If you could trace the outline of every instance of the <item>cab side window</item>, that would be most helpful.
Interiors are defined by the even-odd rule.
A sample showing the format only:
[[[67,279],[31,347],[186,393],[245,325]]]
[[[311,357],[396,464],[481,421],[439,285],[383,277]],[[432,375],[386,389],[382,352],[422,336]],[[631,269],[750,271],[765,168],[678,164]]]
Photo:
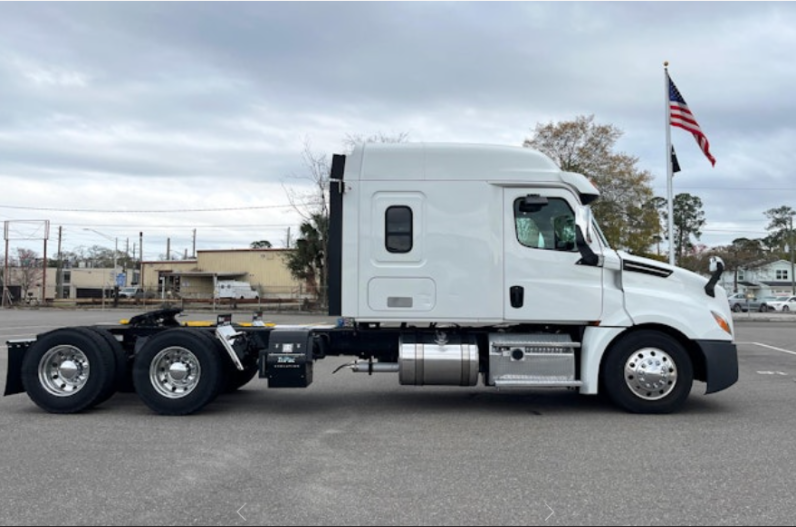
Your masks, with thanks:
[[[574,213],[566,201],[559,198],[550,198],[546,204],[529,207],[523,206],[524,198],[518,198],[514,203],[514,209],[515,227],[517,239],[522,245],[530,248],[570,252],[576,252],[575,239],[575,218]]]
[[[412,209],[407,206],[389,206],[385,212],[385,245],[387,250],[391,253],[407,253],[411,251],[413,246],[413,216]]]

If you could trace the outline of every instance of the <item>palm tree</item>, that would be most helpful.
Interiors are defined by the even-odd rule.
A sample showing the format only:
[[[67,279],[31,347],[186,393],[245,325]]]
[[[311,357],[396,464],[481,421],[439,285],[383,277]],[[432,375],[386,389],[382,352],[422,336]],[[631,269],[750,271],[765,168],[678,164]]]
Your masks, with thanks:
[[[295,250],[286,255],[286,264],[293,277],[306,283],[309,290],[325,305],[327,280],[325,267],[328,238],[328,216],[318,213],[311,215],[309,220],[302,223],[300,227],[300,236],[295,245]]]

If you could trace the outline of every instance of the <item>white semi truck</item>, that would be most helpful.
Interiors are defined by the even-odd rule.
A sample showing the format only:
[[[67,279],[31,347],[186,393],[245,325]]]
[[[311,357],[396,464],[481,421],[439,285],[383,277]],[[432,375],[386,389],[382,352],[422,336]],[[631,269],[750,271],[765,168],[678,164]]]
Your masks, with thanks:
[[[402,385],[488,386],[497,389],[563,388],[589,395],[605,392],[620,408],[636,413],[668,413],[681,409],[696,380],[706,383],[706,394],[726,389],[738,380],[738,363],[733,324],[725,291],[716,285],[724,266],[717,260],[710,280],[686,270],[611,249],[588,208],[600,193],[583,175],[561,171],[548,157],[526,148],[431,144],[367,144],[347,156],[334,156],[332,165],[328,267],[329,313],[340,317],[334,326],[298,327],[217,324],[210,327],[188,327],[177,322],[178,309],[147,312],[117,326],[56,329],[31,340],[9,342],[9,368],[6,395],[24,392],[40,407],[55,414],[79,412],[101,403],[127,384],[156,413],[183,416],[200,410],[222,392],[236,389],[259,374],[272,388],[307,387],[312,383],[314,362],[329,356],[352,356],[348,367],[353,372],[396,375]]]

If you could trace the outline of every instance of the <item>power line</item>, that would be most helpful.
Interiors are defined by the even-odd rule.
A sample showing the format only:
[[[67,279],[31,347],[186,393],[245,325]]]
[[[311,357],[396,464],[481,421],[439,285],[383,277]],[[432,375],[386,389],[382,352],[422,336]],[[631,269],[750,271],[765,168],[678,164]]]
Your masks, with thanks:
[[[255,210],[285,208],[293,207],[293,205],[279,205],[261,206],[239,207],[199,209],[181,209],[159,210],[118,210],[96,209],[64,209],[58,208],[28,207],[8,205],[4,205],[0,204],[0,208],[20,210],[60,212],[100,213],[140,214],[138,213],[184,213],[207,212],[223,212],[249,210]]]
[[[729,230],[715,229],[702,229],[701,232],[706,233],[710,232],[713,233],[736,233],[759,234],[767,234],[767,232],[763,231],[736,230],[732,230],[728,229]]]
[[[203,224],[199,225],[195,224],[181,225],[167,224],[169,225],[150,225],[142,226],[143,229],[168,229],[176,231],[182,229],[192,230],[193,228],[208,229],[237,228],[282,228],[295,225],[291,223],[289,224]],[[106,228],[130,228],[130,224],[102,224],[70,223],[59,223],[59,225],[66,227],[83,227]],[[135,229],[141,230],[139,227]]]

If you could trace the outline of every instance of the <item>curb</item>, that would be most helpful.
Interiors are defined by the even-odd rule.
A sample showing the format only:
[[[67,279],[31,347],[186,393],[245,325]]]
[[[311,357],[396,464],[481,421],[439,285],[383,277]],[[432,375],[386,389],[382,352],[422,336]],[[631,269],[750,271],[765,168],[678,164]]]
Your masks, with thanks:
[[[784,323],[792,323],[796,324],[796,316],[793,314],[758,314],[743,313],[739,314],[733,314],[733,321],[737,323],[750,322],[761,322]]]

